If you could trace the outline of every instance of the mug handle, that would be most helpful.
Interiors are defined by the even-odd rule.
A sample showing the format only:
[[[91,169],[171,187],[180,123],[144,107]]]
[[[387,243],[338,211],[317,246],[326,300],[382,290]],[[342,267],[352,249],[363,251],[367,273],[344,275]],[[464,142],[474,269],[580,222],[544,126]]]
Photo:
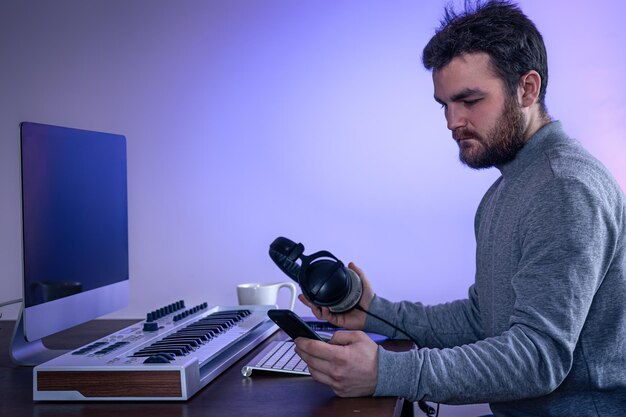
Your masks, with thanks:
[[[291,293],[290,305],[289,310],[293,311],[295,303],[297,288],[295,284],[291,282],[283,282],[278,285],[277,293],[281,288],[285,287],[289,289]]]

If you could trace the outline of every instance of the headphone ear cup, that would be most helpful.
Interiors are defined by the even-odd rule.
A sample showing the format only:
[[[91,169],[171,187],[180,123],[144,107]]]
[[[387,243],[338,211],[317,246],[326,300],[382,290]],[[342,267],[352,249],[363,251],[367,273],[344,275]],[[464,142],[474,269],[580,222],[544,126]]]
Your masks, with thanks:
[[[343,299],[348,292],[348,287],[349,283],[341,275],[336,276],[338,271],[342,269],[342,265],[332,260],[323,259],[314,261],[302,268],[299,281],[303,293],[307,299],[316,305],[329,307],[338,303]]]
[[[304,246],[300,243],[296,243],[284,237],[278,237],[270,246],[269,255],[278,267],[287,275],[299,283],[304,297],[313,304],[322,307],[328,307],[331,312],[342,312],[350,310],[357,305],[363,292],[361,280],[356,272],[346,268],[342,262],[329,252],[325,251],[319,251],[308,256],[303,256]],[[301,266],[296,262],[301,259]]]
[[[340,313],[345,312],[353,308],[357,305],[361,298],[363,291],[363,287],[362,282],[360,278],[356,272],[348,268],[343,267],[343,269],[348,277],[350,285],[350,289],[348,293],[343,300],[339,303],[335,305],[329,307],[329,310],[334,313]]]

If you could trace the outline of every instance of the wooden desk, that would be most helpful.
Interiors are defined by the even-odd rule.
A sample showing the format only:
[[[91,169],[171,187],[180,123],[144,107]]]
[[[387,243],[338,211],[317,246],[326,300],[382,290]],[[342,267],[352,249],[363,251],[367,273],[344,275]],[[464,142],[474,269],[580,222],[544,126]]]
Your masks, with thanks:
[[[413,415],[413,405],[397,398],[337,398],[329,387],[315,382],[310,377],[288,375],[256,373],[250,378],[242,377],[240,370],[264,345],[258,347],[243,358],[186,402],[34,402],[32,398],[32,368],[15,366],[10,360],[8,349],[15,321],[0,321],[0,416],[67,417],[91,416],[102,417],[135,417],[140,416],[153,417],[238,416],[340,416],[377,417],[381,416],[408,417]],[[96,320],[47,338],[44,342],[49,348],[70,349],[78,347],[132,324],[138,320]],[[278,332],[271,339],[285,337]]]

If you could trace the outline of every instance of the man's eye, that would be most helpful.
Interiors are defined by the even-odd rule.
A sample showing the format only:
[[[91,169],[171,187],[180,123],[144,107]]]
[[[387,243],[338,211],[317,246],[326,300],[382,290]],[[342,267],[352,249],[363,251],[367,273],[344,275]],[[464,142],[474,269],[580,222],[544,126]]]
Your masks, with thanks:
[[[472,100],[464,100],[463,103],[468,107],[470,107],[474,105],[480,101],[480,99],[476,99]]]

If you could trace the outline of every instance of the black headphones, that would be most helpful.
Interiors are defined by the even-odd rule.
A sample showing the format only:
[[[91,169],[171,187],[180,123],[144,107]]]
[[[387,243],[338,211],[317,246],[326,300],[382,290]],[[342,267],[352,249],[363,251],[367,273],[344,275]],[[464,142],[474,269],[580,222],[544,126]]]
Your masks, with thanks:
[[[332,313],[342,313],[355,307],[396,329],[405,335],[417,345],[417,341],[402,329],[382,318],[361,308],[358,304],[363,292],[361,279],[355,272],[348,268],[337,258],[328,251],[320,251],[308,256],[303,255],[304,247],[301,243],[296,243],[284,237],[277,237],[270,246],[269,253],[271,258],[280,269],[289,277],[298,282],[305,297],[315,305],[328,308]],[[421,399],[418,403],[420,409],[425,412],[427,416],[436,416],[439,412],[439,404],[436,410]],[[297,264],[299,259],[302,264]]]
[[[328,307],[331,312],[338,313],[347,311],[355,307],[360,300],[363,290],[360,278],[355,272],[348,268],[337,258],[328,251],[320,251],[308,256],[303,255],[304,247],[301,243],[296,243],[284,237],[277,237],[270,246],[269,253],[271,258],[282,271],[300,285],[303,295],[312,303],[321,307]]]

